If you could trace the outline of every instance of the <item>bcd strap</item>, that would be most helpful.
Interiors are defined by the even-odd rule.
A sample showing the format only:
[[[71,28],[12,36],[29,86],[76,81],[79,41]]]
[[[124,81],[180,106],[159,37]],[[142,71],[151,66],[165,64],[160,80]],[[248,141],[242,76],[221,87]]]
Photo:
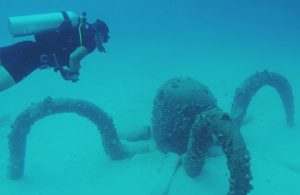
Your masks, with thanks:
[[[84,12],[83,16],[79,17],[79,24],[78,26],[80,27],[78,27],[80,46],[83,46],[82,34],[81,29],[83,25],[84,27],[84,25],[86,22],[86,17],[85,19],[86,14]],[[63,14],[64,21],[70,22],[71,21],[66,11],[61,11],[62,16]]]
[[[70,21],[70,19],[67,13],[65,12],[67,11],[61,11],[61,15],[62,14],[65,21]]]
[[[59,12],[62,14],[63,18],[63,20],[60,25],[56,31],[58,32],[62,32],[67,33],[65,32],[70,32],[72,28],[73,28],[71,19],[70,18],[67,13],[68,12],[63,11]]]
[[[86,15],[84,12],[83,16],[79,17],[79,27],[78,29],[80,42],[80,46],[83,46],[82,34],[81,29],[86,23]],[[61,11],[62,16],[63,14],[64,21],[68,21],[67,22],[71,21],[66,11]]]

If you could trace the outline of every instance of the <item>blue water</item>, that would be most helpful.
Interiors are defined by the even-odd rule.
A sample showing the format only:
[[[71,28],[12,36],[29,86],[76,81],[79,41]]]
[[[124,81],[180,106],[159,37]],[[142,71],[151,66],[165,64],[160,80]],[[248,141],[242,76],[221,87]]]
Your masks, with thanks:
[[[104,152],[95,126],[88,121],[75,115],[66,114],[47,117],[34,125],[28,139],[25,174],[21,180],[12,181],[7,178],[8,152],[7,136],[10,131],[10,124],[18,114],[33,102],[38,102],[47,96],[85,99],[98,105],[112,117],[119,132],[127,132],[145,125],[150,125],[153,100],[157,90],[165,81],[173,77],[186,76],[193,78],[208,86],[218,100],[218,104],[224,111],[229,111],[236,87],[246,78],[255,72],[266,69],[283,75],[289,80],[293,90],[296,108],[295,127],[289,129],[285,124],[284,113],[279,97],[273,89],[266,87],[259,92],[250,105],[248,113],[253,120],[241,129],[252,158],[251,167],[253,174],[252,184],[255,188],[248,194],[300,195],[299,185],[300,177],[299,114],[300,34],[300,2],[295,0],[279,1],[254,1],[188,0],[184,1],[174,0],[158,1],[133,0],[61,1],[20,1],[12,0],[8,2],[1,0],[0,5],[0,45],[4,46],[22,40],[29,40],[33,37],[12,38],[7,29],[7,17],[65,10],[71,10],[79,14],[85,10],[90,21],[100,18],[109,24],[111,40],[106,45],[107,54],[95,52],[86,57],[82,62],[80,81],[75,84],[65,81],[51,70],[36,71],[15,86],[1,93],[0,130],[0,193],[4,195],[73,194],[132,194],[159,195],[158,189],[166,183],[173,158],[167,157],[157,151],[139,155],[124,161],[111,161]],[[175,176],[170,189],[170,195],[197,194],[214,195],[228,192],[228,173],[225,163],[225,159],[223,155],[209,158],[201,175],[195,178],[189,178],[181,167]]]

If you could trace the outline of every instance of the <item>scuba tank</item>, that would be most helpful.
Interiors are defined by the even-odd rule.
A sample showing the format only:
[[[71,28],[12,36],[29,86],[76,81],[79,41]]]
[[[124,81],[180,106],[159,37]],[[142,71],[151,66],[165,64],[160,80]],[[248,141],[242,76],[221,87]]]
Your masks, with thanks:
[[[37,34],[40,33],[57,29],[61,24],[62,22],[66,20],[70,20],[73,27],[77,26],[79,21],[79,16],[74,13],[70,11],[65,11],[67,12],[57,12],[45,14],[22,16],[9,17],[8,20],[8,27],[11,34],[15,37],[29,35]]]

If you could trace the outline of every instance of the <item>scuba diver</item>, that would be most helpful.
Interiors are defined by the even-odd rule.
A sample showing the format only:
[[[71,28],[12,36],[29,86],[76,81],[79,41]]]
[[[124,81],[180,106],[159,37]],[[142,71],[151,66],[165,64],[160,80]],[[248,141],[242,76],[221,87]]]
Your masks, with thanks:
[[[80,60],[88,54],[92,52],[97,48],[99,52],[106,52],[102,44],[107,42],[109,38],[109,29],[105,22],[98,19],[93,23],[87,23],[85,12],[81,17],[76,16],[76,22],[74,25],[74,20],[70,18],[67,12],[59,12],[61,20],[58,28],[53,30],[34,34],[35,41],[22,41],[15,44],[4,47],[0,47],[0,92],[18,83],[36,69],[40,69],[53,68],[55,71],[60,73],[63,79],[75,82],[79,80]]]

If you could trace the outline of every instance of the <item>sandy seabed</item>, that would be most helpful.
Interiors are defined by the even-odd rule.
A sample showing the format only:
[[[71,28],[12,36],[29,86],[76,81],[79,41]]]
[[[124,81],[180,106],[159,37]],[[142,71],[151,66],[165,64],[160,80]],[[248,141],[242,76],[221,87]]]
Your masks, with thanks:
[[[94,70],[100,68],[93,64],[93,58],[86,61],[87,67],[83,69],[80,82],[75,85],[63,82],[52,72],[38,72],[14,88],[3,93],[3,99],[1,103],[4,119],[0,128],[0,190],[3,195],[21,195],[85,194],[94,195],[98,194],[111,195],[119,194],[144,195],[159,195],[165,188],[173,171],[177,157],[175,154],[163,154],[156,150],[148,153],[137,155],[129,159],[120,161],[113,161],[104,153],[99,134],[95,126],[85,119],[73,114],[65,114],[50,116],[36,123],[32,128],[27,140],[25,175],[22,179],[15,181],[7,179],[8,151],[7,136],[10,130],[9,125],[17,115],[32,102],[37,102],[49,95],[56,97],[81,98],[95,103],[113,117],[115,125],[119,132],[125,132],[150,124],[152,104],[156,91],[160,85],[168,79],[177,76],[191,76],[209,87],[217,99],[219,106],[229,112],[235,88],[248,76],[258,70],[262,70],[262,67],[242,67],[240,71],[234,66],[223,67],[215,66],[206,67],[198,66],[183,67],[175,64],[171,69],[166,66],[139,67],[137,63],[116,69],[117,63],[113,61],[104,66],[100,72]],[[241,128],[242,132],[251,155],[251,169],[253,173],[252,183],[254,187],[250,195],[271,194],[275,195],[300,194],[299,184],[300,178],[300,139],[298,105],[300,90],[297,84],[298,80],[293,70],[282,70],[278,67],[271,71],[282,73],[289,79],[294,91],[296,107],[296,126],[292,128],[287,127],[283,110],[279,96],[274,90],[268,87],[263,88],[255,97],[248,110],[249,123]],[[224,154],[219,154],[208,158],[201,175],[195,178],[189,178],[181,167],[177,172],[171,186],[169,195],[196,195],[200,194],[211,195],[227,194],[228,188],[228,174]],[[54,79],[43,80],[44,87],[39,85],[40,79],[50,76]],[[29,97],[27,89],[31,89]],[[46,91],[44,86],[50,86]],[[104,63],[109,59],[103,58]]]

